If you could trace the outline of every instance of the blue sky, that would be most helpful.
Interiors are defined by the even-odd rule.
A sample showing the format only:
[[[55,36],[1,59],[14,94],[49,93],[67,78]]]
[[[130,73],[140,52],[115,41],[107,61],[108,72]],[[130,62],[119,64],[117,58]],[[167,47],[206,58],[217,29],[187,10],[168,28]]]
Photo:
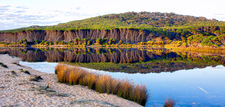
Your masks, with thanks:
[[[137,12],[143,11],[152,12],[173,12],[179,14],[185,15],[202,16],[210,19],[214,18],[218,20],[225,21],[225,0],[134,0],[76,0],[0,0],[0,30],[14,29],[15,28],[25,27],[33,25],[54,25],[59,23],[63,23],[74,20],[80,20],[86,18],[102,15],[114,13],[121,13],[134,11]]]

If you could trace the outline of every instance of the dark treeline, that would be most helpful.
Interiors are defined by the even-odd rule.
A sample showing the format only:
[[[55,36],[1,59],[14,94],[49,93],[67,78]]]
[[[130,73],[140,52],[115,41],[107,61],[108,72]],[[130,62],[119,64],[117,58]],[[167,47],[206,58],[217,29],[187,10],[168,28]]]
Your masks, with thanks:
[[[142,73],[153,72],[159,73],[160,72],[170,72],[178,70],[184,69],[203,68],[207,66],[215,66],[221,64],[225,65],[225,59],[223,56],[215,55],[205,55],[193,53],[175,52],[170,52],[163,49],[155,49],[157,50],[151,49],[146,50],[130,49],[100,49],[102,48],[96,49],[89,48],[79,49],[48,49],[50,50],[44,49],[36,49],[32,48],[28,49],[14,49],[11,48],[7,49],[1,49],[1,53],[6,53],[22,58],[23,61],[36,62],[48,61],[49,62],[71,62],[84,67],[115,72],[127,72],[131,73],[138,72]]]

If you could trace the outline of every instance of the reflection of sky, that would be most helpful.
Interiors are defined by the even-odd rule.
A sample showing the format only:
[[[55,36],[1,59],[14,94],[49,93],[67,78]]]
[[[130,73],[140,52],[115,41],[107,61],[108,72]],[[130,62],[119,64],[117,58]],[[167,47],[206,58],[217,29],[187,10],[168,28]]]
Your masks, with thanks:
[[[221,66],[211,67],[207,67],[202,69],[182,70],[177,71],[172,73],[168,72],[157,73],[139,74],[116,73],[109,72],[105,72],[105,74],[108,74],[115,78],[126,78],[136,83],[140,83],[145,84],[147,88],[150,93],[150,100],[148,103],[148,105],[161,106],[167,97],[170,97],[178,101],[177,105],[181,105],[179,106],[186,105],[190,105],[188,106],[195,105],[216,105],[225,106],[225,85],[223,85],[225,80],[224,75],[225,77],[225,67]],[[91,70],[94,71],[96,70]]]
[[[55,68],[58,63],[50,62],[28,62],[20,61],[19,63],[22,65],[24,65],[32,68],[33,69],[43,72],[48,73],[55,73]]]
[[[224,83],[225,79],[225,67],[221,65],[220,66],[212,67],[208,67],[200,69],[196,68],[197,69],[187,70],[180,70],[172,73],[168,72],[157,73],[139,74],[141,73],[132,74],[111,72],[107,72],[89,69],[86,69],[93,72],[96,72],[110,75],[114,78],[124,79],[128,79],[135,83],[140,83],[146,85],[147,89],[150,94],[150,99],[147,103],[147,106],[162,106],[163,103],[167,97],[169,97],[178,101],[177,106],[200,106],[198,105],[205,106],[225,106],[225,87]],[[54,73],[54,69],[57,64],[58,63],[38,62],[31,62],[33,63],[27,62],[22,62],[21,60],[20,64],[28,66],[34,69],[41,70],[39,71],[50,73]]]

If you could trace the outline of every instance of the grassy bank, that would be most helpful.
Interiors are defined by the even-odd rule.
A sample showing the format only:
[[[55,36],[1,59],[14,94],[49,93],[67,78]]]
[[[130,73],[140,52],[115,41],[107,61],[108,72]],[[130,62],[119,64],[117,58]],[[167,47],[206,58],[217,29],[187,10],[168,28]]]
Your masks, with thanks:
[[[71,85],[75,85],[80,84],[78,85],[89,86],[87,87],[101,93],[114,94],[120,97],[122,97],[129,100],[134,101],[144,106],[147,100],[148,96],[147,91],[145,86],[138,84],[139,85],[135,85],[131,82],[127,80],[122,80],[114,79],[110,76],[106,75],[103,75],[92,73],[78,67],[73,67],[62,64],[58,64],[55,69],[56,73],[58,76],[58,81],[62,83],[66,83]]]

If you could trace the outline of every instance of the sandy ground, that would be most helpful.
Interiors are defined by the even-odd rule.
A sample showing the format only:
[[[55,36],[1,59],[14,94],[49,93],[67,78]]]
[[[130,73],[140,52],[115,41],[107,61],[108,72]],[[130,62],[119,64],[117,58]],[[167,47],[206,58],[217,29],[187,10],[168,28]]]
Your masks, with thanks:
[[[25,66],[17,64],[21,60],[16,57],[10,56],[7,54],[0,54],[0,62],[4,63],[0,65],[0,106],[39,106],[61,106],[78,107],[82,106],[95,107],[100,107],[105,106],[109,107],[113,106],[132,107],[139,107],[140,105],[131,101],[118,97],[114,95],[102,94],[89,89],[83,86],[77,85],[72,86],[60,83],[57,82],[57,76],[54,74],[50,74],[37,71]],[[36,76],[41,76],[42,80],[35,81],[37,80],[31,81]],[[27,71],[31,74],[30,75],[21,71]],[[3,67],[5,65],[9,68]]]

